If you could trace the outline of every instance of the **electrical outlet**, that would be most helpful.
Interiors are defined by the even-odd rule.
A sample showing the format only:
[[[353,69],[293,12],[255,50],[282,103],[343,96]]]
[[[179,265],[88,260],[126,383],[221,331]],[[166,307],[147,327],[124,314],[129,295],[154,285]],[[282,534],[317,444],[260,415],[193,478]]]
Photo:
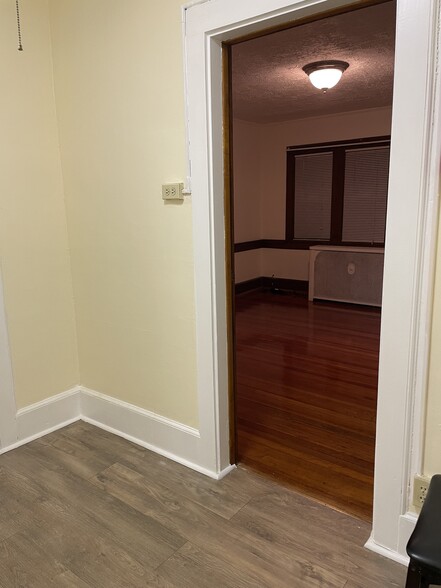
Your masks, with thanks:
[[[421,508],[423,504],[427,494],[428,487],[430,482],[430,478],[424,476],[420,476],[416,475],[414,478],[413,501],[413,505],[418,508]]]
[[[183,183],[173,183],[171,184],[164,184],[162,187],[162,198],[165,200],[184,200],[183,191]]]

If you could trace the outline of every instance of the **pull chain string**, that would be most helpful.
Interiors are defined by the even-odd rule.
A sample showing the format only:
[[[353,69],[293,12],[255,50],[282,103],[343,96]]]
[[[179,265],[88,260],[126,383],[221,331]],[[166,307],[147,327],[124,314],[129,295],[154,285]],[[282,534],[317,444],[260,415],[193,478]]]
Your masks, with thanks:
[[[21,32],[20,13],[19,8],[19,0],[16,0],[16,6],[17,22],[18,42],[18,51],[23,51],[22,41]]]

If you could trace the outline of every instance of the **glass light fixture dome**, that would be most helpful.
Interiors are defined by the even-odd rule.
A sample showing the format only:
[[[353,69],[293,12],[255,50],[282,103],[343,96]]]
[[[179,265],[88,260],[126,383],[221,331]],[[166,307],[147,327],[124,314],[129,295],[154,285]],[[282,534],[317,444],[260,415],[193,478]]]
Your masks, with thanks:
[[[311,82],[315,87],[325,92],[329,89],[334,87],[340,80],[344,71],[350,66],[347,62],[333,60],[329,60],[327,61],[314,62],[306,65],[301,69],[308,75]]]

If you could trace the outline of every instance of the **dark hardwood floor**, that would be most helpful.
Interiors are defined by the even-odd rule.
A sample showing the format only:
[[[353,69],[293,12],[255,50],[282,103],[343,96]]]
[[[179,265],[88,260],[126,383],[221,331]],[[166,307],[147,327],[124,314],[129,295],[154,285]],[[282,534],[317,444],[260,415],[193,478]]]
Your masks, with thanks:
[[[406,567],[364,549],[363,545],[369,535],[370,527],[367,523],[327,508],[242,467],[238,468],[221,481],[216,481],[81,421],[38,440],[0,456],[0,588],[310,588],[397,588],[404,585]]]
[[[237,379],[236,402],[237,449],[239,461],[289,484],[303,493],[345,512],[370,521],[372,514],[373,477],[380,322],[380,310],[335,303],[309,303],[306,299],[289,294],[284,296],[257,291],[236,296],[236,345]]]

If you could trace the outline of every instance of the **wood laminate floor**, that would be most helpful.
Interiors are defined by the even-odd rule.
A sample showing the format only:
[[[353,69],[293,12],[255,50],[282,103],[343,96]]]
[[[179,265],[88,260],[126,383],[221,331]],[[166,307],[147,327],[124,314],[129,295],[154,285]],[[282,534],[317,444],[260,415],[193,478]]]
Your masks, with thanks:
[[[368,524],[319,504],[241,467],[219,482],[215,481],[83,422],[79,422],[0,457],[0,588],[90,588],[156,587],[169,588],[241,588],[260,587],[285,588],[376,588],[404,586],[405,568],[362,548],[371,531]]]
[[[375,431],[380,325],[380,310],[335,303],[310,303],[304,298],[292,295],[280,296],[258,291],[238,296],[236,300],[236,346],[237,380],[236,402],[238,459],[242,462],[292,485],[301,492],[351,514],[370,521],[372,510]]]

